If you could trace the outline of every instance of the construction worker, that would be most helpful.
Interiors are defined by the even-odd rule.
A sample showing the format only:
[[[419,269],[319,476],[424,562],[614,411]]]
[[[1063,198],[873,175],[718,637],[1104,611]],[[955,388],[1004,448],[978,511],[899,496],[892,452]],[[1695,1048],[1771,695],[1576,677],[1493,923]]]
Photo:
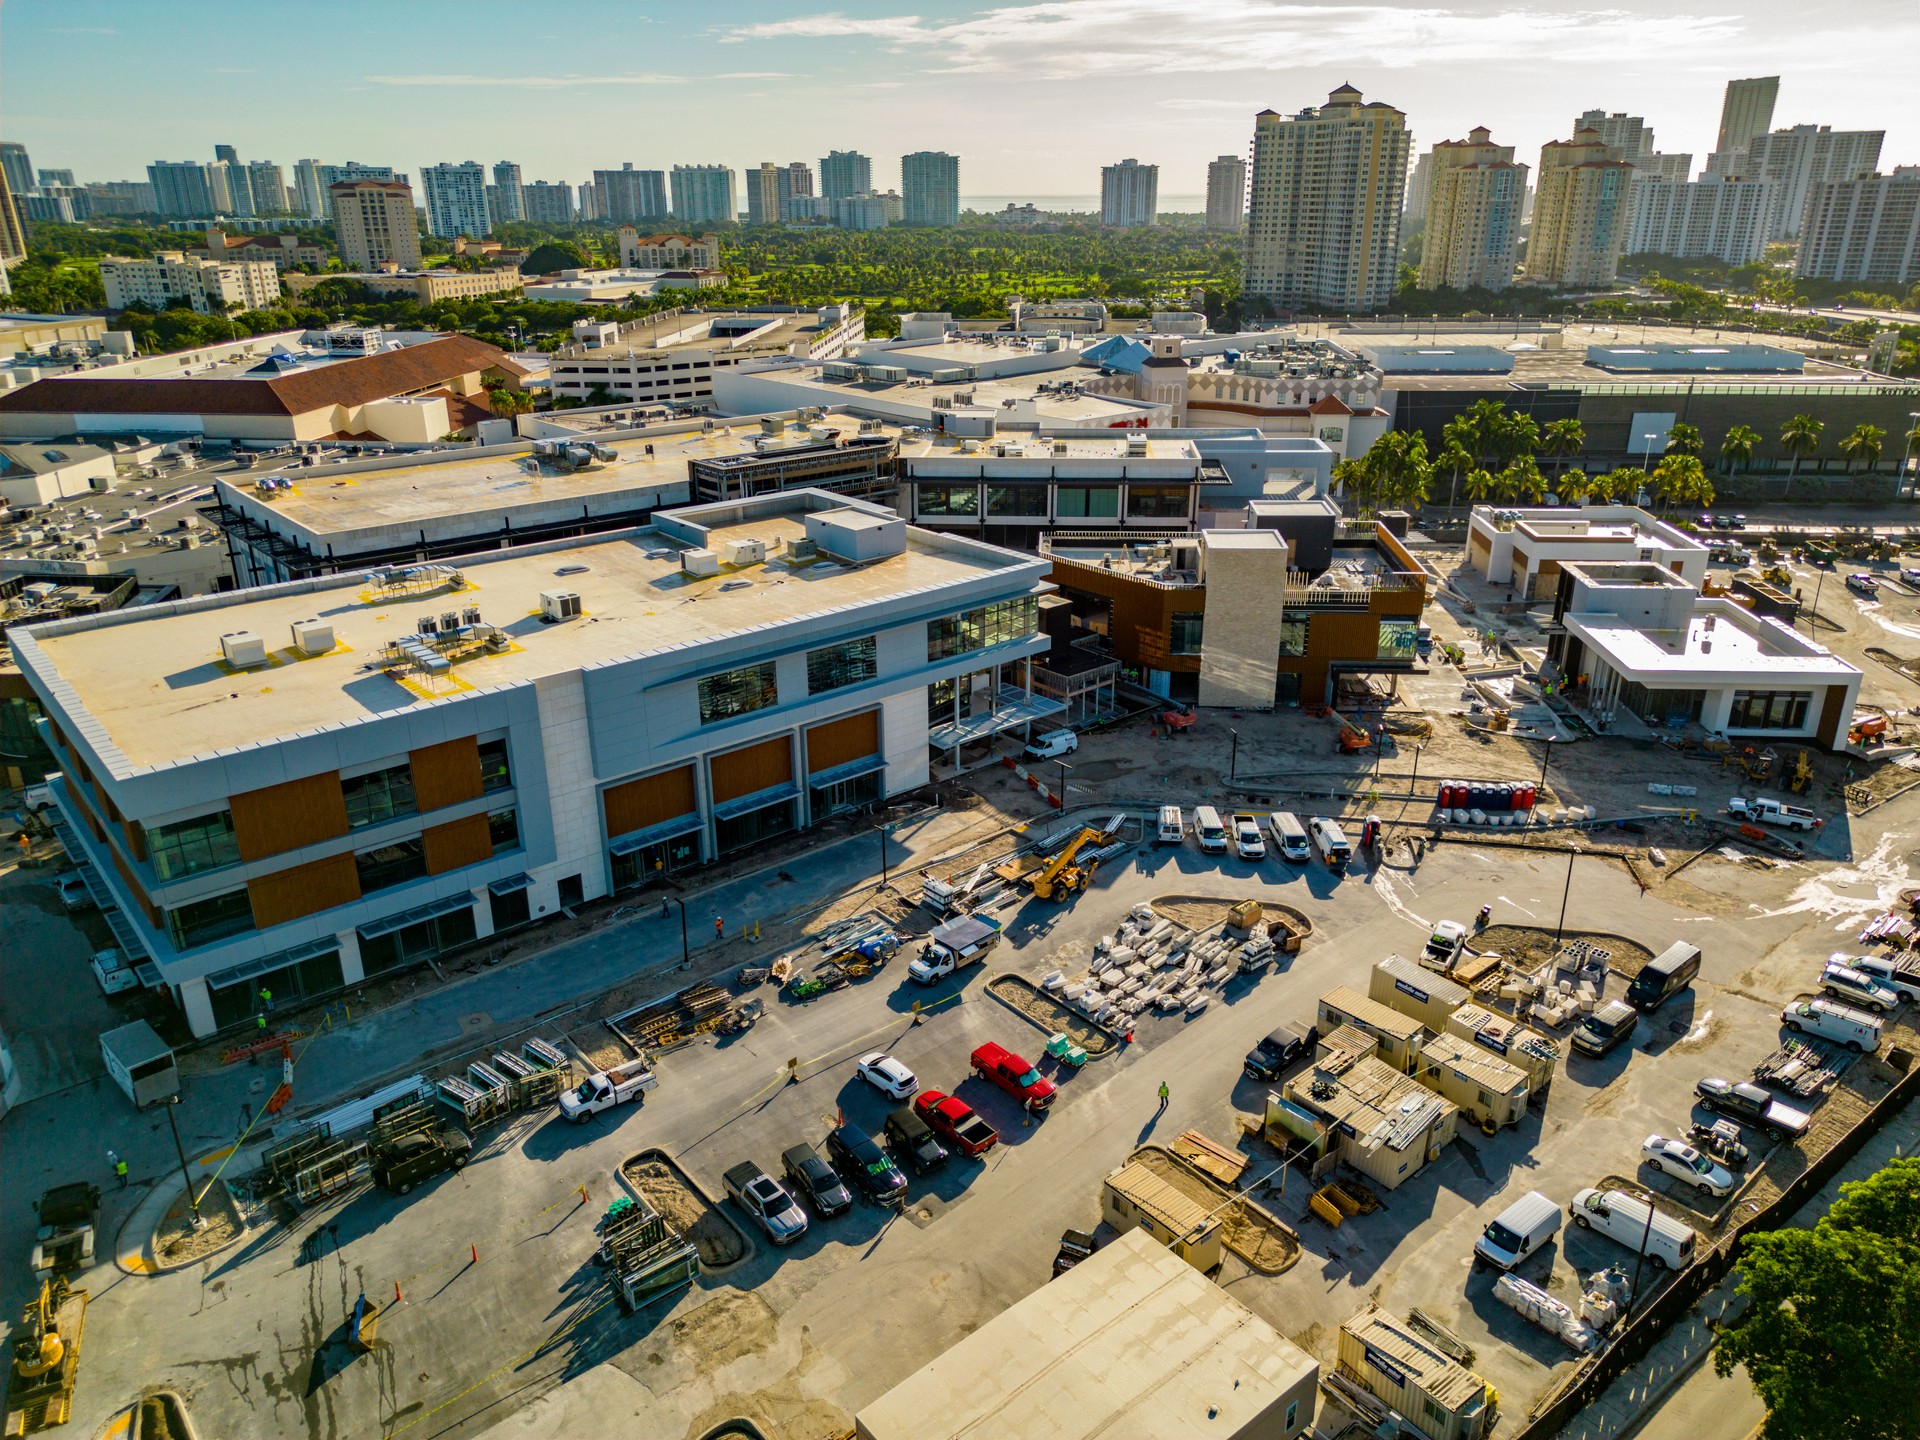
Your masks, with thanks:
[[[723,917],[716,915],[714,918],[714,925],[716,940],[719,941],[724,939],[724,922]]]
[[[1170,1092],[1167,1083],[1163,1081],[1158,1088],[1159,1108],[1162,1112],[1168,1107]]]
[[[272,991],[264,986],[258,991],[263,1013],[271,1014],[273,1007],[273,1000]]]
[[[110,1148],[107,1153],[111,1170],[118,1183],[118,1188],[125,1189],[128,1183],[128,1164]]]

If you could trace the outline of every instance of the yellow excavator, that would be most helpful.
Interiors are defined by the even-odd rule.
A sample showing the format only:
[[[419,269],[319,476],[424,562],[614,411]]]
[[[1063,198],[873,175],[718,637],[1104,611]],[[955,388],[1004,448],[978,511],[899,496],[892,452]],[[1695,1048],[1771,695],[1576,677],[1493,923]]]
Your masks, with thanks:
[[[1798,751],[1795,768],[1788,782],[1791,792],[1795,794],[1806,794],[1815,775],[1810,759],[1809,752],[1804,748]]]

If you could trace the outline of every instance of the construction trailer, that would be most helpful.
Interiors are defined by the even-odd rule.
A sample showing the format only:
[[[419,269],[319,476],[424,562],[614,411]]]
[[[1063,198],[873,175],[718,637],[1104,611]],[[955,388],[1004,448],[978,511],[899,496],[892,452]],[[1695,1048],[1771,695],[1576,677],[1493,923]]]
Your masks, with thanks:
[[[1497,1417],[1497,1396],[1481,1376],[1418,1335],[1412,1326],[1371,1305],[1341,1324],[1337,1349],[1337,1373],[1354,1382],[1431,1440],[1482,1440],[1491,1433]]]
[[[100,1045],[107,1072],[138,1109],[170,1099],[179,1092],[179,1078],[173,1052],[148,1022],[140,1019],[100,1035]]]
[[[1368,998],[1417,1020],[1435,1035],[1444,1031],[1448,1019],[1459,1006],[1471,1001],[1471,992],[1455,982],[1399,955],[1390,955],[1375,963],[1370,972]]]
[[[1428,1038],[1414,1074],[1421,1083],[1452,1102],[1473,1123],[1488,1135],[1519,1122],[1526,1114],[1529,1090],[1526,1076],[1514,1066],[1456,1036],[1448,1034]]]
[[[1405,1074],[1411,1069],[1426,1033],[1426,1027],[1419,1021],[1343,986],[1328,992],[1318,1002],[1318,1028],[1324,1037],[1343,1025],[1353,1027],[1376,1039],[1380,1060]]]
[[[1142,1161],[1131,1161],[1108,1175],[1102,1185],[1102,1220],[1121,1234],[1137,1228],[1144,1230],[1198,1270],[1211,1273],[1224,1258],[1222,1225],[1218,1215],[1150,1170]]]
[[[1457,1008],[1446,1022],[1445,1031],[1482,1048],[1520,1070],[1527,1077],[1529,1101],[1543,1102],[1549,1092],[1561,1055],[1559,1043],[1512,1019],[1475,1004],[1466,1004]]]
[[[1391,1191],[1438,1158],[1456,1136],[1459,1110],[1452,1102],[1384,1062],[1377,1055],[1348,1048],[1323,1054],[1311,1068],[1289,1079],[1283,1096],[1290,1104],[1326,1122],[1337,1158]]]

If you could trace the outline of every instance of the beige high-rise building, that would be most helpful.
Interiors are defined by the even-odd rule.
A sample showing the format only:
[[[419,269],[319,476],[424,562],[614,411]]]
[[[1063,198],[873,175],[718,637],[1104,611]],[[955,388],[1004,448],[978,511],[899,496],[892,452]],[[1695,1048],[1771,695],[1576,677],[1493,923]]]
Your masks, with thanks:
[[[1475,127],[1464,141],[1439,142],[1427,156],[1428,189],[1420,284],[1423,289],[1449,288],[1503,290],[1512,282],[1529,167],[1513,162],[1514,147],[1493,144],[1486,127]]]
[[[1395,290],[1398,247],[1410,143],[1403,112],[1381,102],[1364,102],[1360,91],[1345,84],[1331,93],[1326,104],[1301,110],[1289,120],[1268,109],[1257,116],[1250,181],[1249,222],[1245,290],[1285,309],[1311,306],[1350,312],[1372,311],[1389,302]]]
[[[780,198],[781,167],[771,162],[763,162],[758,166],[744,172],[748,224],[762,225],[776,223],[781,219]]]
[[[1720,153],[1744,151],[1752,140],[1770,130],[1781,77],[1774,76],[1732,80],[1725,88],[1715,152]]]
[[[1224,155],[1209,163],[1206,198],[1206,224],[1208,229],[1237,231],[1245,224],[1246,207],[1247,165],[1245,159],[1236,155]]]
[[[341,260],[352,270],[375,270],[390,264],[404,270],[418,269],[421,259],[418,228],[410,185],[396,181],[361,180],[340,182],[329,187],[329,198]]]
[[[1548,142],[1542,149],[1525,268],[1525,283],[1536,286],[1575,287],[1613,284],[1628,231],[1634,166],[1624,160],[1610,158],[1617,153],[1595,130],[1581,129],[1570,140]]]

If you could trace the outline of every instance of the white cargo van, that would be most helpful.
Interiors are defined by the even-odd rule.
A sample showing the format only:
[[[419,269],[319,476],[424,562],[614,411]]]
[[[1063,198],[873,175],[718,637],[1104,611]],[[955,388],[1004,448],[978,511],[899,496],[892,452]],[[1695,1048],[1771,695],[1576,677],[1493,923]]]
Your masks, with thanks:
[[[1539,1191],[1530,1191],[1500,1213],[1474,1245],[1477,1258],[1503,1271],[1510,1271],[1545,1245],[1558,1231],[1562,1218],[1560,1207]]]
[[[1185,829],[1183,813],[1180,807],[1172,805],[1160,806],[1156,839],[1157,844],[1178,844],[1183,841]]]
[[[1692,1229],[1634,1197],[1619,1191],[1587,1188],[1575,1193],[1570,1208],[1575,1225],[1601,1232],[1633,1253],[1642,1253],[1658,1268],[1680,1270],[1692,1260],[1697,1236]]]
[[[1878,1048],[1882,1025],[1881,1021],[1863,1012],[1827,999],[1792,1002],[1781,1013],[1782,1024],[1793,1033],[1804,1033],[1835,1042],[1854,1052],[1870,1053]]]
[[[1307,863],[1311,858],[1307,830],[1298,817],[1290,812],[1273,812],[1269,818],[1269,827],[1274,838],[1278,852],[1284,860],[1295,863]]]
[[[1351,857],[1351,848],[1347,835],[1340,824],[1328,817],[1315,817],[1310,821],[1309,830],[1314,843],[1328,867],[1337,872],[1344,871]]]
[[[1228,848],[1228,835],[1219,813],[1214,807],[1204,805],[1196,808],[1194,814],[1194,826],[1197,842],[1202,852],[1225,854]]]

